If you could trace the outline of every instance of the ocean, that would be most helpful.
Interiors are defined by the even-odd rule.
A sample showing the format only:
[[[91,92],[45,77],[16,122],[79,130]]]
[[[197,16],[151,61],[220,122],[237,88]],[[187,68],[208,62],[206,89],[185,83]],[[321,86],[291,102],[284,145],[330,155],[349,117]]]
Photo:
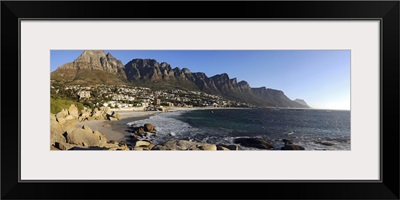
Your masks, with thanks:
[[[152,142],[161,144],[172,139],[180,139],[217,144],[233,144],[234,138],[247,137],[253,137],[267,139],[277,150],[284,145],[281,139],[289,139],[295,144],[303,146],[307,150],[351,150],[350,117],[350,111],[324,110],[300,109],[200,109],[202,110],[179,111],[162,113],[143,120],[136,121],[128,123],[128,125],[133,124],[142,125],[145,123],[150,123],[156,126],[157,132],[157,138]],[[242,147],[239,149],[248,150],[259,150],[251,148]]]

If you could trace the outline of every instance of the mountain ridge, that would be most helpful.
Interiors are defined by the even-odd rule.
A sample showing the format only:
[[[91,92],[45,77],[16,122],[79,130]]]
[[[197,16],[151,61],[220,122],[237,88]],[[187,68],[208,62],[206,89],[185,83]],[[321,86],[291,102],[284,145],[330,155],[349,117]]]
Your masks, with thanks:
[[[209,77],[203,72],[192,72],[187,68],[173,67],[165,61],[160,63],[154,59],[148,59],[134,58],[125,65],[110,54],[100,50],[86,50],[76,59],[72,62],[59,66],[55,71],[51,72],[51,80],[66,84],[129,84],[153,88],[164,89],[173,88],[202,91],[211,94],[220,95],[228,99],[240,101],[263,107],[271,107],[310,108],[307,104],[303,104],[289,99],[281,90],[277,90],[264,87],[257,88],[253,88],[244,80],[238,82],[236,78],[230,78],[227,73],[219,74]]]

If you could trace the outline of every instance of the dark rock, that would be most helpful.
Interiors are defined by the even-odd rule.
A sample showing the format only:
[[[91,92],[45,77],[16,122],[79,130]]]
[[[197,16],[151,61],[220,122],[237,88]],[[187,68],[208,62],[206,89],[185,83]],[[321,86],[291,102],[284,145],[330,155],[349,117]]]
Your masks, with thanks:
[[[217,146],[217,150],[238,150],[238,145],[230,145],[222,144],[218,144]]]
[[[246,147],[251,147],[261,149],[272,149],[274,148],[273,145],[269,144],[268,141],[258,138],[236,138],[234,141],[234,143],[239,144]]]
[[[305,150],[305,148],[301,146],[292,144],[289,144],[285,145],[285,146],[280,149],[282,150]]]
[[[151,132],[153,132],[155,129],[154,125],[146,123],[145,125],[144,123],[144,131]]]
[[[315,143],[327,146],[334,146],[335,144],[335,143],[327,141],[316,141]]]
[[[285,139],[283,139],[282,142],[284,142],[285,145],[289,144],[293,144],[293,142],[289,140]]]
[[[145,134],[145,130],[141,127],[137,129],[137,133],[140,135],[141,135]]]
[[[218,145],[217,148],[217,150],[221,150],[228,151],[230,150],[226,147],[221,145]]]

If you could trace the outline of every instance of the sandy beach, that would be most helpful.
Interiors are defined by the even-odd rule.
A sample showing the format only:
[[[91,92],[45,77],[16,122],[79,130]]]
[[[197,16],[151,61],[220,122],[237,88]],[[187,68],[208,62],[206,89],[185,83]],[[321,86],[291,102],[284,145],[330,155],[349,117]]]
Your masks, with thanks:
[[[156,111],[117,111],[122,117],[122,119],[118,121],[99,120],[79,122],[75,124],[79,127],[85,125],[89,126],[92,130],[97,130],[101,133],[105,134],[108,140],[122,141],[126,141],[125,135],[128,133],[126,124],[133,121],[149,118],[149,117],[162,112]]]
[[[113,110],[121,115],[122,119],[118,121],[99,120],[79,122],[76,124],[78,128],[84,125],[89,126],[93,130],[97,130],[101,133],[105,134],[108,140],[121,141],[125,141],[130,138],[125,137],[130,134],[127,130],[127,123],[130,122],[145,119],[157,114],[163,113],[159,111],[143,111],[121,110]],[[238,108],[216,107],[169,107],[168,112],[180,111],[197,110],[220,109],[244,109],[242,108]]]

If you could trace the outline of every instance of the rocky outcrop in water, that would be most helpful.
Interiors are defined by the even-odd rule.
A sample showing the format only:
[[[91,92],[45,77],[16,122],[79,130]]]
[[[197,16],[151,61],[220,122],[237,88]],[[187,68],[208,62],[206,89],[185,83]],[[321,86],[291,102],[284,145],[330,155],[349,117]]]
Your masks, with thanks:
[[[269,149],[274,149],[274,146],[270,144],[267,140],[259,138],[236,138],[235,140],[234,138],[234,143],[239,144],[242,146],[247,147],[262,149],[266,149],[271,150]]]
[[[284,147],[281,148],[281,150],[305,150],[305,148],[299,145],[297,145],[293,144],[293,142],[289,140],[285,139],[283,139],[282,142],[284,142]]]
[[[154,146],[152,150],[198,150],[215,151],[217,150],[217,146],[214,144],[201,143],[184,140],[171,140],[161,145],[158,145]]]

